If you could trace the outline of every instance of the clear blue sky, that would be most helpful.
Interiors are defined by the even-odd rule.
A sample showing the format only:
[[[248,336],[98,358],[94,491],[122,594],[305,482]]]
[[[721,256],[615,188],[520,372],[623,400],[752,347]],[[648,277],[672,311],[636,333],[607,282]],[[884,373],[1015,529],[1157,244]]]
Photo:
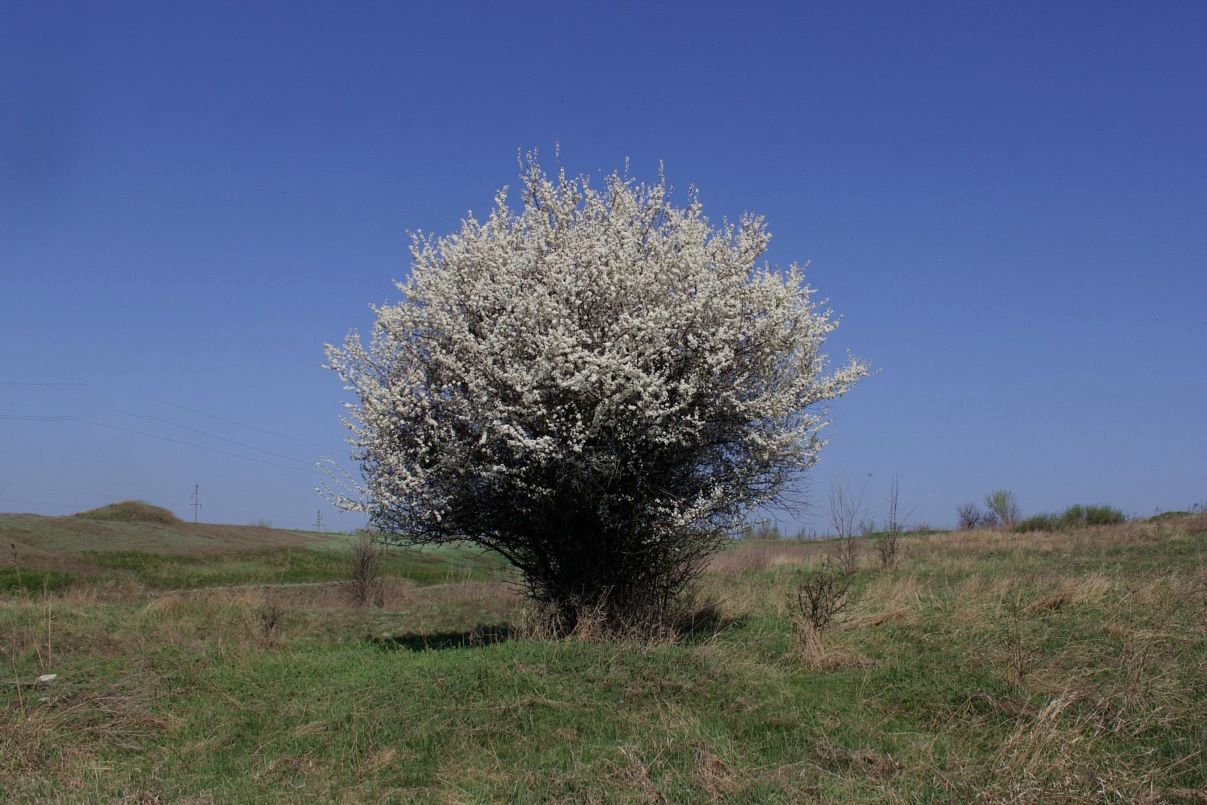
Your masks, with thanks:
[[[321,507],[328,522],[355,524],[321,503],[306,462],[341,450],[341,384],[322,367],[322,344],[370,322],[368,303],[394,299],[392,280],[407,273],[406,230],[450,231],[467,209],[486,210],[496,187],[514,181],[516,148],[560,149],[571,172],[610,171],[631,156],[634,174],[653,177],[660,159],[675,185],[697,184],[713,218],[756,209],[769,218],[773,262],[812,261],[810,280],[845,318],[832,352],[855,351],[881,370],[836,407],[831,446],[812,480],[816,491],[838,476],[865,485],[875,509],[895,472],[912,519],[950,524],[954,505],[1001,486],[1015,491],[1025,512],[1102,500],[1139,515],[1207,500],[1207,5],[1201,3],[429,4],[9,3],[0,32],[0,416],[78,416],[77,420],[0,419],[0,509],[61,514],[121,497],[141,497],[189,516],[189,493],[200,483],[204,520],[305,526]],[[251,430],[195,410],[291,437]]]

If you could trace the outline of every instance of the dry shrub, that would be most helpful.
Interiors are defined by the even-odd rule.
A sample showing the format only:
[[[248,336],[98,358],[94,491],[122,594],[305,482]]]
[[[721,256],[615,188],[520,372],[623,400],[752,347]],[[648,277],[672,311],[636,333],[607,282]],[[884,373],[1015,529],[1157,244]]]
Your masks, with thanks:
[[[829,628],[850,603],[848,595],[853,579],[842,567],[826,561],[819,566],[798,576],[798,582],[795,592],[795,612],[803,622],[808,624],[820,634]]]
[[[830,664],[823,639],[824,634],[846,610],[850,603],[849,594],[853,578],[839,563],[827,560],[813,569],[799,573],[790,603],[792,620],[797,638],[798,650],[811,667],[819,668]]]
[[[888,498],[888,515],[883,529],[877,534],[876,541],[877,554],[882,568],[887,570],[895,568],[898,562],[902,535],[904,530],[899,511],[899,486],[896,477],[892,481]]]
[[[256,639],[260,646],[265,648],[275,646],[279,640],[279,628],[284,614],[274,597],[266,596],[265,601],[256,609],[257,622]]]
[[[982,511],[976,503],[965,503],[957,506],[957,528],[961,531],[970,531],[983,528],[990,528],[998,522],[992,513]]]
[[[851,576],[859,570],[860,552],[858,538],[853,535],[849,535],[840,538],[834,543],[832,557],[839,566],[844,575]]]
[[[384,554],[384,548],[370,533],[363,533],[352,543],[348,559],[348,571],[349,577],[344,583],[344,589],[349,599],[358,607],[383,606],[384,593],[382,577]]]

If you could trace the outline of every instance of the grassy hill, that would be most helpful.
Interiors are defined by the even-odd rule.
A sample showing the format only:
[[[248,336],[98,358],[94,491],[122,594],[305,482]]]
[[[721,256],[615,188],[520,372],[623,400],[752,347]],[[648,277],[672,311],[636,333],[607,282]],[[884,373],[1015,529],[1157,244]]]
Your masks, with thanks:
[[[825,556],[826,544],[742,543],[717,558],[699,587],[721,616],[708,628],[658,643],[539,639],[526,630],[523,603],[486,565],[452,583],[423,585],[402,571],[392,574],[382,608],[356,610],[332,586],[168,589],[141,583],[137,572],[96,560],[134,550],[104,551],[91,533],[57,561],[87,556],[96,575],[81,576],[57,591],[0,593],[0,632],[6,684],[0,690],[0,791],[13,800],[369,801],[801,801],[1202,802],[1207,781],[1207,519],[1193,517],[1057,533],[963,532],[912,537],[896,569],[880,570],[867,547],[845,619],[824,637],[823,650],[803,653],[790,607],[799,573]],[[108,537],[142,543],[138,556],[191,557],[198,567],[229,566],[226,549],[207,551],[202,533],[177,524],[160,533],[171,549],[150,541],[149,532]],[[0,519],[0,537],[37,525],[69,546],[73,525]],[[455,566],[469,554],[399,552],[397,562]],[[332,550],[279,533],[282,555]],[[214,543],[251,536],[240,529],[207,537]],[[58,674],[52,683],[32,684],[43,673]]]
[[[106,505],[98,508],[77,513],[75,517],[84,519],[121,522],[176,524],[181,521],[169,510],[142,501],[126,500]]]
[[[344,578],[349,535],[295,531],[253,526],[184,523],[158,507],[126,502],[67,517],[50,517],[27,514],[0,514],[0,544],[6,561],[0,561],[0,591],[22,589],[38,592],[47,587],[61,591],[69,586],[131,584],[162,589],[262,583],[299,583],[335,581]],[[392,551],[386,556],[386,574],[423,583],[445,582],[466,577],[486,578],[498,564],[471,551]]]

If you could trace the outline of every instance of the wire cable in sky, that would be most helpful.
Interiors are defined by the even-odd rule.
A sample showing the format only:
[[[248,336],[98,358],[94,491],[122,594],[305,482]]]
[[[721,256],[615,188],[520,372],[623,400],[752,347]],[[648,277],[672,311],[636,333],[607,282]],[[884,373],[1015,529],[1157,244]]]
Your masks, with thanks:
[[[74,386],[79,387],[86,386],[89,384],[80,382],[35,382],[13,381],[0,381],[0,385],[13,386]]]
[[[280,468],[294,471],[305,472],[313,474],[322,474],[318,470],[288,465],[280,464],[242,455],[172,438],[98,422],[93,422],[92,424],[109,429],[130,433],[205,450],[217,454],[238,458],[243,460]]]
[[[212,438],[264,454],[309,466],[313,466],[313,462],[309,462],[289,456],[260,448],[186,425],[150,415],[142,415],[127,411],[118,411],[118,413],[144,420],[153,421],[184,429]]]
[[[37,415],[0,414],[0,420],[21,421],[53,422],[76,421],[80,417],[72,415],[53,415],[49,416]]]
[[[231,424],[292,441],[308,444],[330,450],[342,450],[347,449],[333,447],[329,445],[291,436],[226,418],[192,408],[162,400],[156,400],[161,404],[187,411]]]

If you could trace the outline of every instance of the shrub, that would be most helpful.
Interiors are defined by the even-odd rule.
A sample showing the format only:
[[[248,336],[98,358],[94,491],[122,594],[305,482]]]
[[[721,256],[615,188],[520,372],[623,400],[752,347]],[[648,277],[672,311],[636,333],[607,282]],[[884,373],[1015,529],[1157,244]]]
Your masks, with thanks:
[[[369,345],[352,332],[341,348],[327,347],[328,362],[356,395],[349,424],[365,485],[336,499],[342,506],[367,510],[373,525],[395,541],[412,544],[473,543],[498,553],[519,569],[533,598],[553,605],[570,628],[579,611],[589,610],[614,623],[633,620],[633,611],[663,610],[753,509],[776,499],[788,480],[818,461],[826,402],[845,393],[867,370],[856,360],[827,375],[823,341],[838,326],[828,312],[815,305],[800,268],[777,269],[758,263],[770,238],[760,217],[717,228],[706,219],[694,190],[683,208],[671,205],[664,181],[648,186],[613,173],[598,190],[586,178],[548,177],[531,157],[522,174],[521,207],[513,211],[502,191],[485,223],[469,217],[452,238],[413,236],[412,267],[398,303],[379,307]]]
[[[957,506],[958,526],[959,530],[973,530],[985,527],[992,527],[996,521],[993,514],[983,511],[974,503],[968,503]]]
[[[900,539],[904,529],[899,517],[899,490],[897,478],[892,481],[888,498],[888,513],[883,530],[876,534],[876,544],[878,556],[882,569],[890,569],[896,566],[898,559]]]
[[[383,605],[384,585],[382,577],[383,561],[383,548],[371,534],[364,533],[357,536],[350,548],[348,559],[348,577],[344,583],[344,589],[350,600],[357,606]]]
[[[854,577],[838,564],[826,559],[821,565],[799,574],[794,599],[796,613],[804,623],[819,634],[824,633],[846,608],[849,602],[848,594]]]
[[[827,502],[827,515],[837,541],[834,551],[835,556],[845,574],[852,574],[858,569],[859,559],[859,546],[856,541],[858,532],[866,534],[872,530],[871,524],[864,520],[863,491],[855,492],[847,482],[839,481],[831,484]]]
[[[1011,528],[1015,526],[1020,518],[1019,506],[1013,493],[1004,489],[999,489],[988,494],[985,499],[985,505],[995,522],[1006,528]]]
[[[1021,533],[1041,531],[1053,531],[1058,530],[1057,523],[1058,519],[1056,515],[1048,514],[1038,514],[1027,518],[1016,524],[1014,530]]]
[[[794,610],[792,619],[799,649],[809,662],[818,663],[824,656],[824,634],[837,620],[846,609],[850,602],[849,594],[854,577],[840,563],[828,558],[820,565],[799,574],[792,601]]]
[[[1021,532],[1050,531],[1065,531],[1092,526],[1113,525],[1124,523],[1127,518],[1120,509],[1107,505],[1083,505],[1077,504],[1069,507],[1060,514],[1043,514],[1032,516],[1016,524],[1014,531]]]
[[[1068,508],[1061,516],[1061,520],[1070,527],[1113,525],[1120,524],[1126,521],[1126,516],[1120,509],[1107,505],[1075,505]]]

